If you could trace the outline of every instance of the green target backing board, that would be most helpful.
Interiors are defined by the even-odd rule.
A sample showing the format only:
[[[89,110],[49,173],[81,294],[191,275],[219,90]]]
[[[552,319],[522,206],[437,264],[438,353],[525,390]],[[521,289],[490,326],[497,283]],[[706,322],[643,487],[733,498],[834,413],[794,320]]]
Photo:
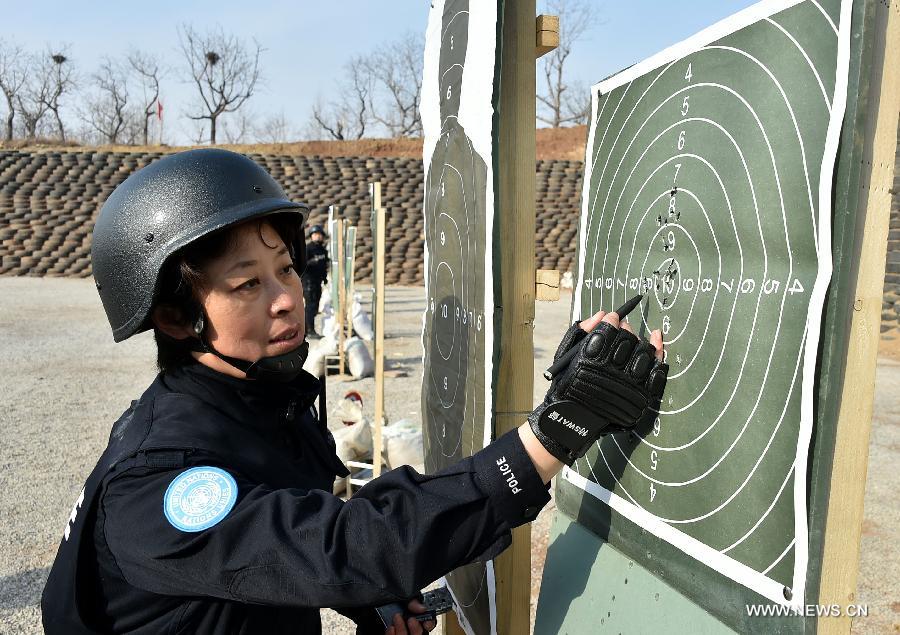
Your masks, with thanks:
[[[761,2],[677,45],[594,86],[581,209],[579,267],[573,306],[575,320],[616,307],[637,293],[644,293],[640,316],[631,317],[635,328],[662,328],[671,375],[653,426],[634,432],[609,435],[564,473],[560,509],[654,572],[663,566],[645,546],[647,532],[684,554],[687,565],[666,573],[668,581],[688,587],[698,568],[707,568],[773,603],[804,607],[808,564],[807,468],[814,413],[817,352],[824,300],[832,274],[831,228],[832,180],[847,95],[851,2],[847,0],[777,0]],[[594,506],[616,513],[585,513]],[[564,494],[573,489],[585,493],[581,498]]]
[[[424,133],[425,199],[425,273],[427,306],[423,319],[423,365],[422,408],[426,471],[431,474],[483,448],[493,437],[493,379],[495,374],[493,245],[494,217],[493,172],[498,3],[461,0],[438,0],[432,3],[427,26],[421,109]],[[495,587],[492,561],[469,564],[446,575],[447,582],[455,601],[459,624],[471,634],[493,633],[496,629]]]

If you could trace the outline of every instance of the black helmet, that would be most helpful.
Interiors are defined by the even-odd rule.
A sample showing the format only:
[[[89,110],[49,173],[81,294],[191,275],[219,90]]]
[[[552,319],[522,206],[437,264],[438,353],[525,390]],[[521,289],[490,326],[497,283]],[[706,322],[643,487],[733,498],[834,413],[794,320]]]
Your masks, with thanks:
[[[296,213],[298,224],[304,223],[309,210],[305,204],[290,201],[280,186],[262,167],[241,154],[218,149],[199,149],[169,155],[134,173],[115,189],[101,209],[94,228],[91,254],[93,274],[115,341],[119,342],[152,326],[149,317],[158,290],[159,276],[164,263],[177,250],[214,231],[254,218],[278,212]],[[305,243],[294,248],[305,250]]]
[[[307,236],[310,237],[315,233],[319,233],[325,236],[326,234],[324,228],[320,225],[313,225],[308,231]]]

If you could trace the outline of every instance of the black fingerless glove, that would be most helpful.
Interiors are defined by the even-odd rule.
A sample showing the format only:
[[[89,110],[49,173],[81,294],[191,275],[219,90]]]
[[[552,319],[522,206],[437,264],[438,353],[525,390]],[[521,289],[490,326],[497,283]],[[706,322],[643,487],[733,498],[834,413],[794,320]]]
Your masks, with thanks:
[[[556,375],[544,400],[529,417],[529,423],[536,436],[549,452],[568,465],[583,455],[601,435],[622,430],[630,430],[640,423],[651,420],[658,408],[666,385],[668,365],[656,360],[656,347],[626,330],[601,322],[590,334],[585,333],[576,322],[566,333],[555,356],[555,362],[573,347],[580,348],[567,367]]]

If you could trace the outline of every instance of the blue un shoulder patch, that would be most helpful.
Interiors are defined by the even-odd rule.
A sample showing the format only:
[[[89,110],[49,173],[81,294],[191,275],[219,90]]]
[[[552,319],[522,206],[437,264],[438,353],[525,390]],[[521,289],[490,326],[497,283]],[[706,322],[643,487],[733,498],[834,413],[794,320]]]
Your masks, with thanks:
[[[213,526],[225,518],[235,504],[237,497],[237,487],[234,478],[224,470],[209,466],[193,467],[178,475],[168,487],[164,497],[164,513],[170,524],[181,531],[190,532],[198,532]]]

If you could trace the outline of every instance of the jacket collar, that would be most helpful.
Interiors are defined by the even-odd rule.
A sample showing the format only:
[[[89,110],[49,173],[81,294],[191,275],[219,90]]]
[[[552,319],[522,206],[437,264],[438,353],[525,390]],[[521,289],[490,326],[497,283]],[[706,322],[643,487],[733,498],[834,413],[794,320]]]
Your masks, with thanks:
[[[259,427],[263,431],[277,427],[300,416],[314,404],[320,389],[320,381],[303,370],[294,381],[287,383],[264,382],[237,378],[221,373],[198,362],[194,362],[165,373],[160,378],[171,391],[193,395],[228,416],[243,423]]]

